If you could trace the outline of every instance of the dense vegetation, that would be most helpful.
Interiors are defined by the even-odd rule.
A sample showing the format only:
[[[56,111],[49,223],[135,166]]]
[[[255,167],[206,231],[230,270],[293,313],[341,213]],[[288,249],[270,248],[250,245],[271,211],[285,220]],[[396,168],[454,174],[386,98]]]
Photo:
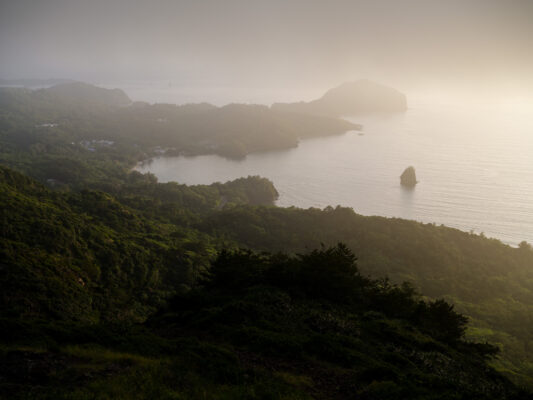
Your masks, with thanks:
[[[150,125],[142,126],[143,113],[184,112],[188,106],[142,105],[135,113],[119,104],[124,99],[115,91],[102,103],[82,90],[82,97],[68,102],[73,108],[52,106],[56,100],[6,101],[0,110],[0,163],[17,170],[0,166],[0,329],[2,333],[0,387],[9,397],[90,398],[93,392],[102,398],[238,398],[346,398],[356,394],[363,398],[520,398],[517,389],[486,365],[487,361],[519,384],[532,385],[533,367],[533,249],[525,241],[517,250],[495,240],[449,228],[403,220],[360,216],[348,208],[302,209],[272,207],[278,193],[270,181],[255,176],[201,187],[158,182],[154,176],[130,171],[137,161],[158,153],[158,136],[147,135]],[[131,135],[139,135],[138,143],[128,141],[127,125],[109,125],[122,114],[132,116],[138,112],[138,120],[131,120]],[[491,359],[495,349],[484,342],[500,347],[502,355]],[[237,249],[243,247],[274,254],[259,254]],[[349,249],[359,256],[358,269]],[[468,316],[468,324],[451,306]],[[39,125],[62,120],[56,127]],[[74,90],[68,96],[81,96]]]
[[[516,378],[530,382],[533,371],[531,346],[533,341],[531,316],[533,312],[533,251],[529,245],[523,243],[517,250],[495,240],[449,228],[403,220],[378,217],[364,217],[355,213],[350,209],[340,207],[334,208],[301,210],[297,209],[239,207],[213,215],[203,222],[200,229],[211,235],[229,238],[248,247],[262,250],[299,252],[325,243],[330,245],[342,240],[359,255],[361,271],[374,276],[389,276],[393,282],[407,281],[413,283],[423,294],[432,298],[444,297],[455,304],[459,310],[472,318],[469,335],[472,339],[487,340],[503,347],[506,357],[498,362],[499,368],[516,373]]]
[[[149,184],[144,186],[146,195],[135,195],[137,188],[135,182],[123,189],[125,202],[147,209],[144,215],[100,191],[85,191],[70,193],[51,192],[41,185],[13,171],[0,167],[0,221],[2,221],[0,255],[2,262],[0,313],[20,317],[51,317],[59,319],[92,321],[126,319],[141,320],[158,308],[167,297],[190,286],[199,272],[206,268],[215,250],[212,238],[189,226],[199,218],[196,213],[216,209],[223,200],[227,207],[244,202],[254,204],[273,201],[277,195],[270,182],[262,178],[252,177],[223,184],[192,187],[174,184],[156,185],[152,192]],[[157,195],[161,201],[145,203],[148,194]],[[157,218],[149,213],[157,209]]]
[[[132,103],[125,93],[118,89],[108,90],[81,83],[69,83],[34,91],[21,88],[0,88],[0,118],[3,143],[14,151],[27,144],[19,135],[21,127],[29,134],[33,145],[32,150],[33,156],[44,152],[48,153],[50,145],[67,144],[66,148],[61,149],[62,154],[86,151],[90,152],[101,151],[108,152],[117,150],[122,154],[135,155],[140,151],[149,152],[154,150],[171,154],[199,154],[214,153],[236,158],[241,158],[254,151],[296,147],[300,138],[338,134],[361,127],[341,119],[322,116],[305,115],[271,110],[268,106],[233,104],[218,108],[209,104],[191,104],[180,106],[165,104]]]
[[[353,255],[347,247],[341,244],[334,247],[292,257],[285,254],[255,254],[249,251],[222,251],[194,289],[177,295],[143,325],[97,324],[5,318],[1,320],[3,342],[0,393],[11,398],[63,399],[108,398],[308,399],[312,398],[413,399],[524,399],[528,396],[487,365],[486,360],[497,352],[495,346],[465,342],[463,337],[467,320],[443,300],[423,302],[410,285],[395,286],[384,280],[369,279],[359,273]]]

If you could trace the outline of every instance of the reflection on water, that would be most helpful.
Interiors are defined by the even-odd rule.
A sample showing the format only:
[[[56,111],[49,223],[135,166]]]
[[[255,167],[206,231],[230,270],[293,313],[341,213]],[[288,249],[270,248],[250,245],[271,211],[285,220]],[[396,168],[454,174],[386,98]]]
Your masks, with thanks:
[[[416,187],[416,186],[412,187],[404,186],[400,185],[400,195],[401,193],[400,199],[402,203],[405,208],[411,207],[413,204]]]
[[[138,169],[152,172],[162,181],[176,181],[189,184],[206,184],[218,181],[222,182],[248,175],[261,175],[272,180],[280,193],[279,206],[320,207],[339,204],[352,207],[361,214],[404,218],[447,225],[467,231],[474,230],[515,245],[524,240],[533,243],[533,122],[531,109],[491,107],[474,110],[470,107],[443,105],[434,108],[420,102],[403,114],[362,116],[350,119],[364,125],[364,137],[353,131],[344,135],[306,140],[294,149],[249,155],[245,160],[235,161],[216,156],[160,158]],[[399,176],[409,164],[416,168],[419,183],[412,191],[399,185]]]

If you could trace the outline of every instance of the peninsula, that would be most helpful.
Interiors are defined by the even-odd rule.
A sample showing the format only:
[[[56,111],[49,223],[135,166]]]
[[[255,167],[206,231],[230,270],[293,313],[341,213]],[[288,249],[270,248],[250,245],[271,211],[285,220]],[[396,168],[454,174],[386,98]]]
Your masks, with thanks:
[[[316,115],[325,115],[334,117],[338,117],[373,112],[402,112],[407,110],[407,101],[405,95],[397,90],[365,79],[352,82],[347,82],[326,92],[321,98],[308,102],[286,103],[274,103],[271,109],[282,111]]]

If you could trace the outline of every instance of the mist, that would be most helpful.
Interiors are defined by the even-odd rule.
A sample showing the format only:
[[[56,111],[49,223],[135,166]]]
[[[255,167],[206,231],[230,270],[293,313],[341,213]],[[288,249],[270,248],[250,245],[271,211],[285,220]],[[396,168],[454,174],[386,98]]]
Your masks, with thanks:
[[[200,88],[217,87],[248,88],[290,91],[308,99],[341,82],[365,78],[380,81],[406,91],[478,93],[482,96],[525,96],[533,87],[533,53],[531,49],[533,34],[533,3],[529,1],[468,0],[432,1],[423,0],[393,1],[250,1],[134,1],[118,0],[102,1],[50,0],[38,1],[2,1],[0,8],[0,78],[66,78],[98,83],[166,80],[174,84]]]
[[[533,399],[533,0],[0,0],[0,399],[74,399],[460,399],[497,400]]]

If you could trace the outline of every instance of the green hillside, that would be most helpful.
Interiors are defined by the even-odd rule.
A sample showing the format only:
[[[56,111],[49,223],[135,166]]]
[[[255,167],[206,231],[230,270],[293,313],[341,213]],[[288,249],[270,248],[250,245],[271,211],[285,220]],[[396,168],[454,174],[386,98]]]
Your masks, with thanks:
[[[223,240],[198,231],[194,217],[185,217],[181,225],[165,222],[123,204],[103,192],[56,193],[17,173],[2,167],[0,176],[2,221],[2,302],[0,306],[0,377],[0,395],[12,399],[148,398],[213,399],[247,398],[306,399],[314,398],[413,399],[520,399],[527,395],[486,364],[497,351],[495,346],[465,342],[466,319],[443,300],[424,301],[408,283],[397,287],[384,279],[369,279],[360,273],[353,253],[343,244],[298,255],[259,253],[243,250],[217,250]],[[225,190],[231,209],[239,210],[240,187],[252,188],[258,178],[251,178],[225,185],[189,188],[200,199],[215,191]],[[224,215],[214,207],[214,215]]]
[[[87,94],[59,93],[53,96],[74,96],[70,108],[49,99],[39,103],[23,90],[0,96],[10,106],[0,108],[0,332],[0,389],[11,398],[91,398],[93,392],[104,398],[350,398],[349,392],[363,398],[527,398],[493,368],[520,386],[533,387],[533,249],[525,242],[515,249],[496,240],[450,228],[397,219],[362,216],[347,208],[303,209],[273,207],[278,194],[272,182],[256,176],[210,185],[188,186],[177,183],[158,183],[154,176],[131,171],[137,162],[163,152],[212,152],[196,137],[185,140],[184,127],[221,125],[221,129],[211,135],[226,143],[231,135],[257,151],[264,131],[281,124],[280,138],[291,140],[332,128],[335,134],[344,122],[334,119],[317,120],[285,114],[282,119],[261,107],[233,106],[223,110],[206,104],[187,106],[123,104],[115,91],[101,104],[92,87]],[[149,130],[166,119],[181,130]],[[164,149],[166,137],[176,141],[174,150]],[[247,129],[231,131],[243,119]],[[41,126],[62,116],[56,126]],[[467,324],[454,310],[468,317]],[[493,345],[501,350],[495,358]],[[358,257],[356,269],[351,253]]]

